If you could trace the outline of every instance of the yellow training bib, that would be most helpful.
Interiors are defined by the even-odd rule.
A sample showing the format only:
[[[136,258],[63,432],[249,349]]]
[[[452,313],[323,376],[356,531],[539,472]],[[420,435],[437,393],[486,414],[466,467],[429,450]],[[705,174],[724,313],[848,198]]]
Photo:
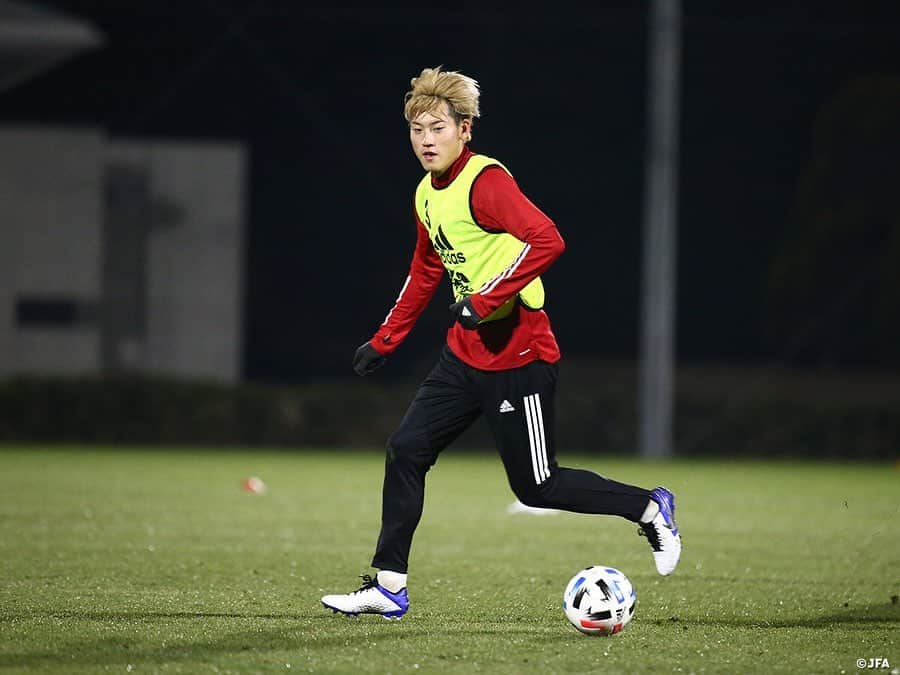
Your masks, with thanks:
[[[460,174],[444,188],[433,188],[430,174],[426,174],[417,187],[415,201],[417,215],[428,231],[431,242],[448,272],[456,302],[475,293],[488,294],[504,279],[504,274],[527,250],[527,245],[509,233],[488,230],[477,224],[471,209],[471,191],[476,178],[489,166],[498,166],[509,173],[503,165],[489,157],[477,154],[470,157]],[[532,309],[541,309],[544,303],[544,288],[538,276],[516,294],[525,306]],[[510,314],[516,299],[515,295],[483,321],[497,320]]]

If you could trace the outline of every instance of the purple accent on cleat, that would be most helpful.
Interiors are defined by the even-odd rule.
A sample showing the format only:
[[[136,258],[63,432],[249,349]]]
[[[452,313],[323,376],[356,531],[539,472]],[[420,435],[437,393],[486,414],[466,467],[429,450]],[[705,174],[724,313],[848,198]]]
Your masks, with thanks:
[[[678,528],[675,520],[674,513],[675,508],[674,501],[675,498],[673,493],[664,487],[658,487],[651,491],[651,497],[658,505],[666,525],[671,530],[674,535],[678,535]]]
[[[408,611],[409,607],[408,593],[406,588],[401,589],[398,593],[392,593],[379,584],[375,588],[387,598],[398,605],[399,609],[394,611],[383,613],[382,616],[389,618],[394,618],[399,619]]]

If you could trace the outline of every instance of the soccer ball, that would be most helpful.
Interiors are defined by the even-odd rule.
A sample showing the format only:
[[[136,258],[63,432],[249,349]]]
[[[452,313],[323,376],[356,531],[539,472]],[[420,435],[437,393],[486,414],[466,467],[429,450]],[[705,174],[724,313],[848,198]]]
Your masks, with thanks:
[[[563,598],[563,607],[566,617],[578,631],[588,635],[612,635],[621,631],[633,617],[636,603],[636,596],[632,584],[625,575],[616,569],[604,566],[591,566],[577,573],[568,583]]]

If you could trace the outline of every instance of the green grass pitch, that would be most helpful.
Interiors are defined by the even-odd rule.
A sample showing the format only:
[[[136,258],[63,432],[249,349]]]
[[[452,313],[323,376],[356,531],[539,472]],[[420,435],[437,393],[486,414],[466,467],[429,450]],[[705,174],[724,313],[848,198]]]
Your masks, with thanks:
[[[48,448],[0,448],[0,570],[0,672],[115,672],[512,673],[857,673],[857,659],[886,658],[892,670],[900,666],[900,471],[891,464],[786,463],[687,461],[644,463],[634,460],[562,454],[560,463],[592,468],[620,480],[651,487],[661,483],[674,490],[685,547],[679,569],[667,579],[656,575],[648,546],[632,524],[617,518],[566,514],[538,516],[505,512],[512,499],[497,457],[447,450],[428,477],[425,513],[414,542],[410,582],[411,612],[398,623],[371,616],[348,620],[322,609],[320,595],[354,589],[369,563],[379,521],[382,456],[377,452],[321,451],[290,452]],[[582,637],[565,621],[560,596],[571,574],[592,563],[616,566],[632,579],[639,599],[634,621],[619,635],[609,638]],[[262,496],[242,491],[241,478],[260,475],[269,488]]]

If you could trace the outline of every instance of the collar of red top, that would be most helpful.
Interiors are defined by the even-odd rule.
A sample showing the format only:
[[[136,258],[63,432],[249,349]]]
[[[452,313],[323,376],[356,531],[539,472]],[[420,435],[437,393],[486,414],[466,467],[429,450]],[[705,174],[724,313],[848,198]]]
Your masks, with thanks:
[[[438,177],[432,176],[431,180],[433,187],[439,189],[447,187],[459,174],[465,166],[470,157],[475,154],[469,149],[468,145],[464,145],[463,149],[460,155],[443,174]]]

